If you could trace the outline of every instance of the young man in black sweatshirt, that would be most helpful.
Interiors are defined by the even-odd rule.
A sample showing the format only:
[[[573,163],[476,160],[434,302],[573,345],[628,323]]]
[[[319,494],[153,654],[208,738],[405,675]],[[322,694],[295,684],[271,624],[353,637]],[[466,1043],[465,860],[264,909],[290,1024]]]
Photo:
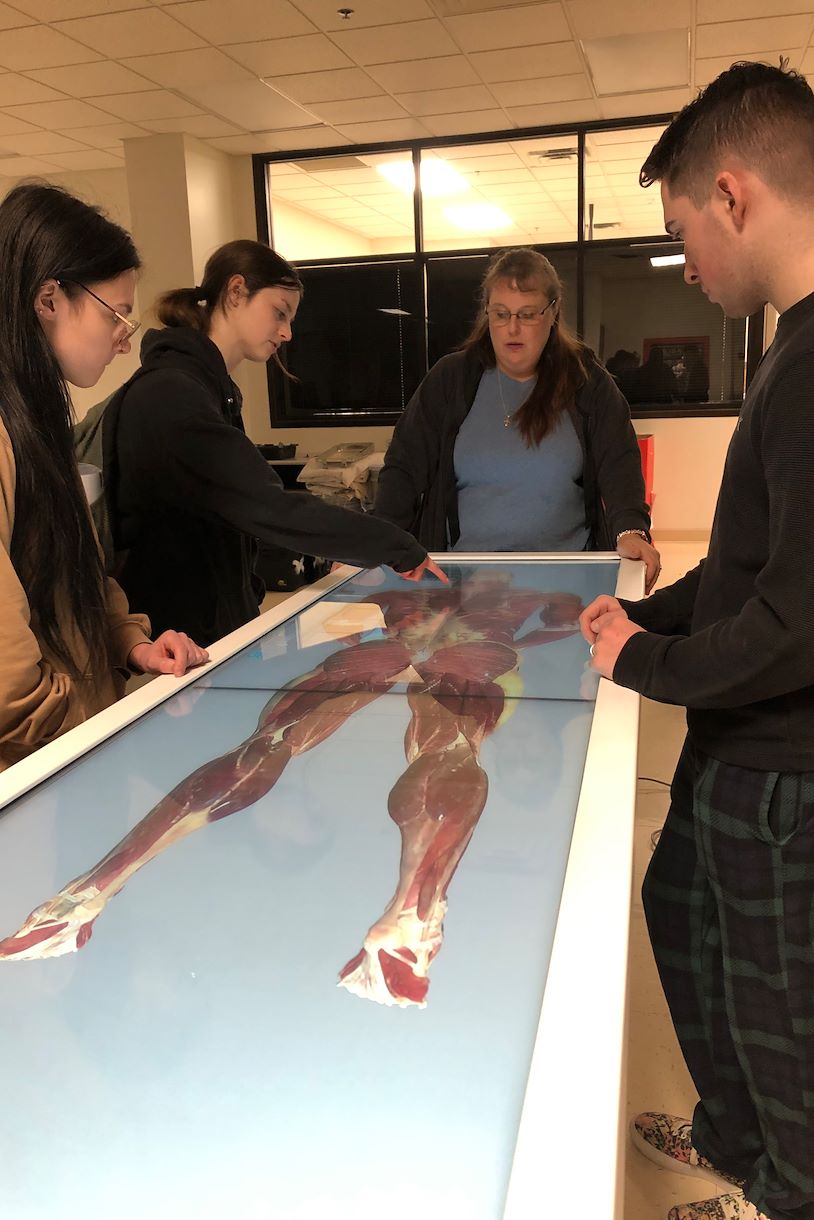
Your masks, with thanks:
[[[732,316],[747,316],[769,301],[780,313],[777,334],[750,385],[728,453],[707,559],[680,580],[639,604],[599,598],[581,616],[596,671],[653,699],[687,706],[688,736],[673,782],[671,807],[642,891],[651,940],[676,1031],[700,1098],[691,1122],[662,1114],[639,1114],[631,1127],[634,1144],[663,1166],[713,1178],[721,1194],[671,1209],[670,1220],[814,1220],[814,647],[812,643],[814,569],[814,95],[803,76],[762,64],[734,64],[678,115],[659,140],[641,170],[642,186],[660,181],[667,231],[685,243],[685,277]]]

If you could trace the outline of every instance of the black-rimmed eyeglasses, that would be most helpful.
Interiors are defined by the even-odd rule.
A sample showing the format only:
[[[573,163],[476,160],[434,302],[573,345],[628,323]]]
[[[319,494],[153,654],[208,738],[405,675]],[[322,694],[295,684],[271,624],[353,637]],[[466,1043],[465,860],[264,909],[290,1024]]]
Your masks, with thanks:
[[[541,309],[526,307],[516,311],[510,311],[502,307],[490,307],[485,311],[491,323],[496,326],[503,326],[508,325],[513,317],[517,317],[518,321],[521,325],[528,326],[535,324],[546,312],[549,308],[555,304],[558,298],[553,298]]]
[[[125,332],[121,337],[131,339],[137,332],[141,325],[140,321],[126,318],[100,297],[85,285],[77,281],[70,281],[80,288],[92,297],[111,313],[120,324],[125,328]],[[64,283],[69,281],[56,280],[61,288]]]

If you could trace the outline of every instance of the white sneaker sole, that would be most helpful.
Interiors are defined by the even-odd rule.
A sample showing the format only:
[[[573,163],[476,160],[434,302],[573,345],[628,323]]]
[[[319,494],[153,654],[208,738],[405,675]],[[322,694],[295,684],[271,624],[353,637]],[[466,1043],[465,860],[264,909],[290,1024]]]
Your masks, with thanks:
[[[737,1184],[719,1175],[713,1170],[700,1166],[694,1166],[678,1160],[655,1148],[642,1137],[636,1128],[635,1118],[630,1121],[629,1131],[632,1144],[639,1152],[659,1168],[688,1177],[700,1178],[715,1184],[719,1193],[738,1193],[740,1189]]]

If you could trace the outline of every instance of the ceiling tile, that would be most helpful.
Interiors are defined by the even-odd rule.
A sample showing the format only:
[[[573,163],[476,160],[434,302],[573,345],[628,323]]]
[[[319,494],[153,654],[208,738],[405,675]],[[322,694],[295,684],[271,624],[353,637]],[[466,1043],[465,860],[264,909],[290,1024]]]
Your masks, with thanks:
[[[688,88],[683,89],[635,93],[600,99],[599,106],[602,118],[625,118],[640,115],[674,114],[692,99],[692,91]]]
[[[410,113],[419,116],[426,114],[461,113],[475,109],[486,110],[494,107],[494,99],[488,88],[482,85],[476,85],[451,89],[436,89],[398,95],[398,99]]]
[[[278,37],[285,37],[313,33],[316,27],[287,0],[233,0],[193,0],[185,3],[164,5],[164,11],[207,40],[216,45]]]
[[[814,69],[814,49],[807,50],[801,61],[801,70],[805,73],[811,73]]]
[[[64,99],[64,93],[15,73],[5,73],[0,76],[0,107],[44,101]]]
[[[97,108],[82,101],[72,99],[70,100],[41,103],[6,108],[6,113],[12,116],[51,130],[93,125],[105,121],[108,116]]]
[[[177,132],[195,136],[202,139],[232,136],[244,134],[240,128],[215,115],[204,115],[147,120],[142,124],[150,131],[156,133]]]
[[[381,67],[372,66],[367,69],[370,76],[386,89],[394,93],[418,91],[426,88],[428,84],[442,81],[445,87],[454,87],[479,83],[479,77],[468,60],[462,55],[453,55],[433,59],[432,70],[432,82],[428,81],[426,58],[405,62],[391,63]]]
[[[428,134],[427,129],[417,120],[408,117],[408,119],[340,125],[340,132],[354,141],[359,143],[395,140],[409,140],[425,138]]]
[[[298,151],[302,149],[318,149],[351,144],[351,139],[329,127],[323,126],[316,126],[310,128],[262,132],[256,133],[259,139],[266,141],[268,150],[285,150]]]
[[[385,95],[380,95],[375,97],[311,104],[311,109],[318,117],[331,124],[378,120],[407,117],[407,111],[392,98]]]
[[[97,149],[90,149],[79,152],[55,153],[49,159],[66,171],[71,170],[84,171],[116,168],[123,169],[122,160],[111,152]]]
[[[114,58],[161,52],[179,51],[202,46],[204,42],[194,33],[155,7],[134,11],[111,13],[55,23],[57,29],[83,42],[107,56]]]
[[[626,0],[622,3],[609,3],[605,0],[569,0],[568,11],[578,39],[592,39],[619,36],[625,34],[640,34],[681,27],[690,28],[692,15],[691,0]]]
[[[110,149],[114,147],[121,148],[122,139],[140,137],[148,134],[144,128],[127,123],[121,122],[74,128],[68,128],[70,135],[86,144],[98,149]]]
[[[47,156],[51,153],[82,150],[83,145],[72,138],[53,132],[42,132],[20,135],[12,135],[1,137],[2,148],[22,156]]]
[[[127,66],[151,80],[168,88],[186,91],[191,87],[251,80],[252,76],[249,70],[234,62],[215,48],[204,49],[144,56],[123,60]]]
[[[296,0],[298,9],[310,19],[322,30],[328,31],[358,29],[369,26],[393,24],[424,18],[430,18],[434,15],[426,0],[354,0],[352,18],[346,20],[339,16],[337,0]]]
[[[689,32],[685,27],[673,30],[585,40],[583,47],[597,94],[601,96],[666,87],[680,87],[689,83],[690,75],[689,51]]]
[[[484,81],[490,83],[512,81],[581,72],[583,64],[576,46],[572,41],[519,48],[475,53],[471,55],[471,62]]]
[[[38,130],[37,126],[0,112],[0,137],[25,133],[32,133]]]
[[[597,103],[589,99],[579,101],[562,101],[541,105],[513,106],[507,108],[509,115],[519,127],[545,126],[563,123],[590,121],[600,117]]]
[[[494,84],[491,88],[493,93],[503,106],[526,106],[557,101],[569,101],[592,97],[590,84],[584,73],[579,73],[539,79],[534,81],[526,80]]]
[[[28,75],[38,81],[73,97],[89,98],[123,92],[149,90],[152,86],[151,82],[117,63],[110,61],[102,61],[97,63],[85,64],[80,67],[70,67],[30,70]]]
[[[5,30],[14,28],[27,26],[31,24],[30,18],[19,11],[11,8],[4,3],[0,3],[0,30]]]
[[[271,79],[272,83],[278,86],[283,93],[302,103],[343,100],[374,95],[383,92],[367,73],[358,68],[351,68],[320,72],[310,72]]]
[[[150,0],[15,0],[14,7],[42,22],[51,23],[61,20],[122,10],[148,7]]]
[[[0,159],[0,173],[5,176],[13,178],[53,174],[55,166],[50,160],[45,160],[22,156]]]
[[[731,20],[767,17],[769,7],[766,0],[697,0],[697,23],[702,24]],[[812,7],[811,0],[778,0],[770,6],[772,15],[806,14],[811,15]]]
[[[811,26],[811,16],[792,16],[766,17],[759,20],[741,20],[697,26],[695,53],[700,58],[729,55],[737,56],[760,47],[772,48],[779,46],[806,46]]]
[[[463,50],[468,52],[494,50],[513,46],[568,41],[572,36],[560,2],[530,5],[488,13],[482,13],[448,18],[445,24]]]
[[[235,123],[238,127],[255,131],[259,130],[282,129],[313,124],[314,116],[261,80],[249,80],[235,83],[188,87],[187,91],[192,98],[211,111]]]
[[[101,96],[94,99],[95,105],[117,117],[137,121],[148,118],[167,117],[200,114],[200,109],[190,102],[167,90],[152,90],[144,92]]]
[[[345,54],[321,33],[303,36],[233,44],[224,47],[226,52],[257,75],[262,77],[318,71],[353,66]]]
[[[354,60],[361,65],[385,63],[422,57],[430,58],[454,53],[459,49],[440,21],[432,20],[400,23],[395,37],[391,26],[335,32],[334,41]]]
[[[71,38],[50,27],[38,26],[29,26],[24,28],[5,31],[0,46],[0,65],[12,71],[24,71],[31,68],[42,68],[87,62],[101,59],[99,54]]]
[[[422,116],[422,122],[434,136],[445,136],[489,132],[508,127],[506,114],[501,108],[471,112],[467,114],[449,114]]]

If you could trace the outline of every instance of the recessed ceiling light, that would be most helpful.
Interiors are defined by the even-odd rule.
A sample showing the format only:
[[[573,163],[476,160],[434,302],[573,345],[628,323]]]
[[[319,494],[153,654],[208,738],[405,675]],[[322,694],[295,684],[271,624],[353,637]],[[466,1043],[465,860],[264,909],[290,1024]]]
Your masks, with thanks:
[[[484,203],[455,205],[444,208],[443,213],[445,218],[456,227],[466,231],[487,234],[501,231],[510,228],[514,223],[511,217],[504,211],[495,205]]]
[[[651,256],[649,261],[652,267],[663,267],[685,265],[685,254],[681,254],[655,256]]]
[[[470,189],[470,184],[461,174],[443,159],[429,159],[420,163],[420,179],[422,192],[425,197],[437,197],[462,193]],[[376,167],[378,172],[400,190],[411,195],[414,189],[414,172],[412,160],[399,160],[379,163]]]

